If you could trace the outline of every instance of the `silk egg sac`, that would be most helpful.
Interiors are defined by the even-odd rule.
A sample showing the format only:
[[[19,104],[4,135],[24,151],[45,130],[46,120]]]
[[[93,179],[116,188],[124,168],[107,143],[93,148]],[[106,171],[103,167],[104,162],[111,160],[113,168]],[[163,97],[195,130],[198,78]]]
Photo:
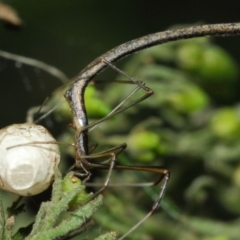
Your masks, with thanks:
[[[60,162],[60,153],[56,141],[48,131],[47,129],[40,125],[24,123],[25,124],[14,124],[6,127],[0,130],[0,188],[7,191],[23,196],[28,196],[40,193],[49,187],[54,177],[54,173]]]

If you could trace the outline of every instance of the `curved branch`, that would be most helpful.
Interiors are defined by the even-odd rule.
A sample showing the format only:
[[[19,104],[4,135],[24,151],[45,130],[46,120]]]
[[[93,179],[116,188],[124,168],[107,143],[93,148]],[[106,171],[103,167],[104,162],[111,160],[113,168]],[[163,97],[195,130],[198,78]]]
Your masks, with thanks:
[[[159,44],[183,39],[204,36],[223,36],[240,34],[240,23],[233,24],[221,24],[197,26],[173,30],[152,34],[130,41],[111,50],[99,57],[82,70],[69,90],[64,94],[69,103],[73,114],[74,127],[76,131],[75,139],[76,141],[76,166],[81,166],[87,174],[86,167],[92,164],[87,161],[91,157],[88,153],[88,120],[84,102],[84,93],[85,89],[92,78],[106,68],[108,64],[116,61],[126,56],[139,50]],[[169,172],[162,168],[158,168],[159,173],[164,175],[163,182],[158,197],[149,213],[144,217],[118,240],[125,238],[155,212],[159,205],[163,196],[169,177]],[[112,165],[109,169],[108,176],[105,186],[107,185],[112,169],[131,169],[149,171],[150,169],[145,167],[121,166]],[[155,173],[157,168],[152,169]],[[162,180],[161,176],[158,180]]]
[[[227,36],[236,35],[240,34],[240,23],[230,23],[226,24],[214,24],[188,27],[184,28],[169,30],[155,33],[147,35],[137,39],[132,40],[112,49],[96,59],[92,62],[80,72],[75,81],[80,81],[82,78],[87,83],[97,74],[108,66],[100,60],[105,59],[110,62],[115,62],[131,54],[143,49],[153,46],[182,39],[186,39],[204,36]]]
[[[88,65],[79,73],[70,89],[64,94],[69,103],[72,110],[73,115],[73,119],[74,125],[76,129],[80,134],[81,138],[76,139],[78,145],[82,150],[83,156],[87,150],[87,130],[88,120],[84,102],[84,95],[85,89],[92,78],[98,74],[102,71],[108,66],[106,61],[111,63],[116,61],[128,55],[136,52],[143,49],[160,44],[174,41],[182,39],[187,39],[196,37],[207,36],[224,36],[235,35],[240,34],[240,23],[230,23],[226,24],[217,24],[197,26],[188,27],[179,29],[169,30],[152,34],[130,41],[119,46],[109,51],[96,59]]]

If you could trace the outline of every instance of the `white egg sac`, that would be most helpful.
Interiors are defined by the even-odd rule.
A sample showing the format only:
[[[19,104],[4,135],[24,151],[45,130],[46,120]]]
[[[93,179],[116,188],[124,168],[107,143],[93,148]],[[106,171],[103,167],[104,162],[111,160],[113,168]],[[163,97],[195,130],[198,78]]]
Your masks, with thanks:
[[[0,188],[22,196],[28,196],[37,194],[48,188],[54,177],[54,170],[58,167],[60,160],[60,155],[58,146],[55,139],[51,135],[43,126],[25,123],[26,124],[17,124],[11,125],[0,130]]]

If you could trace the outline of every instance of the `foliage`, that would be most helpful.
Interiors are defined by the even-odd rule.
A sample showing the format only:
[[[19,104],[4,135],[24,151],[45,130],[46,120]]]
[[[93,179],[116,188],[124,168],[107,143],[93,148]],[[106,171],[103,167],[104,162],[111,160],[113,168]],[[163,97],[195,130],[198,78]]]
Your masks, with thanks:
[[[129,58],[122,70],[146,83],[156,93],[152,97],[140,103],[126,111],[102,123],[88,135],[93,144],[97,140],[100,147],[95,152],[126,142],[128,146],[127,150],[118,157],[118,163],[132,165],[164,165],[171,171],[171,178],[164,200],[158,213],[146,221],[143,226],[129,236],[128,239],[181,239],[207,240],[222,239],[238,239],[240,234],[238,225],[240,218],[239,166],[240,146],[239,136],[240,122],[239,114],[238,79],[239,75],[237,65],[233,59],[225,50],[211,42],[209,38],[198,38],[200,39],[185,40],[151,48]],[[105,200],[106,207],[95,214],[96,219],[108,229],[116,229],[122,234],[144,216],[144,212],[149,211],[158,191],[158,187],[146,188],[109,187]],[[96,95],[112,109],[131,92],[134,86],[121,84],[107,84],[104,88],[96,86]],[[154,181],[154,175],[125,171],[112,173],[111,183]],[[94,172],[94,180],[102,182],[102,173]],[[134,101],[145,93],[138,91],[130,101]],[[90,105],[92,100],[86,96],[86,101]],[[123,79],[123,75],[118,75],[117,80]]]
[[[130,75],[143,81],[155,92],[154,96],[115,116],[98,125],[94,130],[89,133],[90,146],[98,142],[99,146],[94,152],[102,151],[127,141],[128,147],[117,159],[118,164],[137,165],[150,165],[164,166],[171,171],[171,179],[159,211],[128,237],[128,239],[141,239],[218,240],[239,239],[240,186],[240,166],[239,162],[240,148],[239,134],[240,130],[238,83],[239,74],[236,62],[225,50],[213,43],[207,37],[197,39],[185,40],[151,48],[134,55],[126,61],[123,70]],[[121,187],[122,182],[130,183],[155,181],[155,175],[136,172],[122,171],[114,171],[111,176],[110,183],[118,183],[119,187],[110,187],[105,191],[104,206],[100,209],[94,215],[98,223],[96,228],[92,228],[87,237],[99,232],[99,225],[104,229],[114,229],[123,234],[149,211],[159,191],[159,186],[141,188]],[[134,89],[134,85],[116,84],[97,85],[97,81],[95,86],[89,86],[85,96],[86,105],[91,122],[106,115]],[[89,195],[82,191],[79,196],[69,190],[64,183],[65,205],[58,209],[50,202],[41,205],[54,208],[50,223],[43,218],[46,214],[47,209],[42,209],[37,219],[33,230],[38,228],[40,221],[49,232],[49,225],[54,226],[51,234],[66,234],[58,231],[58,227],[61,222],[55,222],[55,215],[59,215],[66,211],[66,207],[73,208],[75,201],[81,202]],[[72,122],[72,116],[67,103],[63,103],[54,113],[55,121],[64,126],[57,139],[61,142],[74,142],[74,132],[66,129],[66,122]],[[51,108],[63,100],[63,92],[70,86],[66,86],[55,92],[48,103]],[[2,214],[1,223],[6,229],[0,228],[2,236],[11,237],[11,226],[7,225],[10,216]],[[106,172],[92,171],[92,180],[100,185],[105,180]],[[65,159],[71,155],[74,161],[74,148],[62,146],[62,162],[66,163]],[[134,101],[145,93],[139,90],[129,101]],[[74,223],[72,229],[76,228],[75,216],[70,214]],[[114,239],[116,232],[109,232],[114,235],[108,239]],[[123,76],[119,75],[116,80],[122,80]],[[105,239],[104,235],[98,239]],[[41,230],[40,234],[46,232]]]
[[[0,233],[1,239],[11,240],[10,239],[16,240],[24,239],[28,240],[55,239],[64,239],[77,231],[82,232],[81,227],[84,227],[88,220],[99,207],[102,203],[102,195],[98,195],[95,199],[91,200],[92,194],[87,194],[81,184],[80,180],[73,176],[72,171],[62,180],[60,173],[57,170],[55,177],[55,181],[53,185],[52,196],[51,201],[45,202],[42,203],[40,208],[36,217],[35,223],[20,229],[15,234],[13,231],[16,215],[16,206],[10,208],[10,210],[6,214],[1,201],[0,206]],[[116,232],[110,232],[96,238],[96,240],[105,239],[116,239]]]

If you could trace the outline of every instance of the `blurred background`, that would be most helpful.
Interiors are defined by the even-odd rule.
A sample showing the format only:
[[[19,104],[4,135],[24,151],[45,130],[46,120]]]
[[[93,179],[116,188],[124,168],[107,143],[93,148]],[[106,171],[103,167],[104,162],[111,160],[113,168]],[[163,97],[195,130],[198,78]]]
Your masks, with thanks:
[[[119,62],[117,66],[132,76],[142,80],[155,91],[154,96],[98,126],[90,135],[90,143],[100,145],[95,152],[126,142],[129,148],[118,159],[119,163],[133,165],[164,165],[171,173],[171,179],[163,202],[159,211],[126,239],[191,239],[218,240],[239,239],[240,187],[240,113],[238,88],[239,84],[239,63],[240,59],[239,36],[223,38],[204,38],[167,44],[140,52]],[[27,0],[19,1],[13,0],[0,2],[12,6],[18,13],[23,22],[20,28],[12,28],[3,23],[0,26],[0,50],[32,58],[57,67],[71,79],[95,58],[116,46],[144,35],[164,30],[174,26],[214,23],[239,22],[238,1],[214,3],[186,1],[182,2],[170,1],[83,1],[75,0],[41,1],[37,2]],[[0,56],[0,104],[1,110],[0,127],[26,121],[26,113],[29,108],[41,104],[52,91],[63,84],[60,80],[37,68],[4,58]],[[149,211],[161,187],[149,188],[108,188],[105,192],[104,205],[95,216],[97,222],[94,229],[89,229],[85,238],[91,238],[90,232],[95,236],[107,229],[118,230],[121,235]],[[89,89],[86,100],[89,117],[93,121],[104,116],[128,94],[134,86],[110,84],[100,85]],[[74,142],[73,132],[67,127],[72,115],[63,106],[42,122],[61,141]],[[139,182],[152,181],[156,179],[155,175],[120,171],[111,175],[111,182]],[[32,220],[40,202],[49,198],[49,192],[26,200],[28,209],[24,217],[26,223]],[[61,145],[63,173],[74,161],[73,150]],[[98,80],[126,79],[111,69],[98,76]],[[61,89],[52,96],[48,104],[50,108],[63,99]],[[102,182],[106,173],[94,171],[92,180]],[[3,193],[6,197],[5,203],[14,195]],[[133,97],[133,101],[145,93],[140,92]]]
[[[148,34],[164,30],[173,25],[182,24],[232,22],[237,22],[239,17],[236,10],[240,2],[231,0],[231,4],[222,2],[217,4],[207,2],[195,3],[191,1],[178,2],[174,1],[122,1],[115,3],[111,1],[67,1],[63,0],[57,1],[50,1],[33,2],[29,0],[17,1],[3,1],[9,4],[17,10],[23,22],[23,26],[20,31],[11,31],[2,25],[0,31],[0,43],[1,49],[13,53],[37,59],[57,67],[67,74],[70,78],[76,75],[81,69],[98,56],[120,44],[135,38]],[[1,127],[10,123],[23,121],[24,111],[24,107],[19,105],[17,110],[16,107],[14,117],[10,109],[14,109],[14,101],[3,101],[8,103],[8,109],[1,120]],[[238,38],[218,39],[216,41],[227,46],[229,51],[237,58],[239,53],[238,42]],[[10,76],[8,81],[1,81],[1,88],[8,89],[12,88],[7,85],[10,81]],[[22,84],[15,78],[21,79],[19,71],[14,79],[18,85]],[[32,99],[27,102],[34,101],[31,105],[38,104],[42,101]],[[21,96],[24,94],[15,94],[15,97]],[[48,93],[42,96],[43,99]]]

